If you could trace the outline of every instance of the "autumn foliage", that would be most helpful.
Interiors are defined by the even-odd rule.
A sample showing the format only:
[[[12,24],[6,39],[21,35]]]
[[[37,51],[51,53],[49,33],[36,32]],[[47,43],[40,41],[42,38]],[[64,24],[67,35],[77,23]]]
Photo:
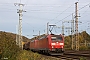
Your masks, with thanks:
[[[40,60],[44,60],[47,58],[45,58],[40,55],[36,53],[34,53],[30,51],[26,51],[21,49],[17,46],[15,41],[16,39],[16,34],[15,34],[8,32],[4,32],[0,31],[0,60],[8,59],[9,60],[38,60],[36,59]],[[90,35],[86,33],[86,31],[81,32],[83,33],[79,33],[79,38],[80,50],[85,50],[90,49],[90,45],[87,44],[90,43]],[[65,49],[69,48],[70,50],[71,48],[71,41],[72,43],[71,38],[71,34],[70,36],[66,36],[65,39]],[[31,40],[23,36],[23,40],[25,41],[29,41]],[[46,59],[49,60],[54,60],[56,59],[48,58]],[[32,40],[35,39],[34,37]],[[85,43],[86,41],[86,45]]]
[[[34,53],[29,50],[30,51],[20,49],[16,44],[15,40],[16,38],[15,39],[16,35],[15,34],[7,32],[2,32],[1,30],[0,35],[0,60],[57,60],[54,58],[46,57],[48,58],[41,56],[43,55],[37,54],[39,53]],[[28,38],[23,37],[23,38],[25,42],[29,40]]]
[[[86,50],[90,49],[90,35],[85,31],[82,32],[78,34],[80,35],[78,36],[79,40],[79,46],[80,50]],[[67,49],[71,49],[72,39],[71,40],[72,36],[70,34],[69,36],[65,36],[65,48]],[[74,37],[73,39],[74,45],[75,48],[75,34],[73,35]]]

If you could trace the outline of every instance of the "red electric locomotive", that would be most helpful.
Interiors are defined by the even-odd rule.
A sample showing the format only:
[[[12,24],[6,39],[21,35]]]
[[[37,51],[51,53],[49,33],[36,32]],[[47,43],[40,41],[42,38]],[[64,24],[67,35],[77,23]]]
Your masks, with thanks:
[[[32,40],[30,43],[30,47],[29,47],[31,51],[36,51],[38,47],[37,48],[38,44],[37,46],[38,40]]]
[[[64,52],[64,37],[62,35],[58,35],[50,34],[51,35],[46,35],[42,37],[39,39],[35,40],[31,42],[30,43],[30,49],[36,51],[38,51],[42,53],[47,53],[52,55],[55,54],[60,54]]]

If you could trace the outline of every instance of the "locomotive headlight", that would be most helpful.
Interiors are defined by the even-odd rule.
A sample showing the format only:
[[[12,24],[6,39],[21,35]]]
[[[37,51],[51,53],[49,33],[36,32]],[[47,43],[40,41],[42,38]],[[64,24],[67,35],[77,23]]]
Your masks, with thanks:
[[[54,46],[51,47],[54,48]]]
[[[53,45],[55,45],[55,43],[50,43]]]
[[[63,49],[63,46],[62,47]]]
[[[60,43],[60,45],[65,45],[62,43]]]

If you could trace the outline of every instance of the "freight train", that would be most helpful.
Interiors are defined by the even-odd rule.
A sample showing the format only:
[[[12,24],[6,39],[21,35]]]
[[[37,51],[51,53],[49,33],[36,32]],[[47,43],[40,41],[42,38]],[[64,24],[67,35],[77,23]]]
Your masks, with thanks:
[[[64,37],[60,34],[61,35],[48,34],[50,35],[46,35],[38,39],[34,40],[32,40],[32,41],[25,44],[24,45],[24,49],[31,49],[29,50],[34,51],[42,53],[51,54],[51,55],[56,54],[60,54],[64,52]]]

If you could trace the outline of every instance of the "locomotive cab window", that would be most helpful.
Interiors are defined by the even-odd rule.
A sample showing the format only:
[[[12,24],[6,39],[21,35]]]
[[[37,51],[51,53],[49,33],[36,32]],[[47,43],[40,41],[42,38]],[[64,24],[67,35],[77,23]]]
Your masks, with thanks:
[[[51,37],[51,40],[56,40],[56,37]]]
[[[57,39],[58,40],[62,40],[62,37],[58,36]]]
[[[52,35],[51,40],[62,40],[62,37],[60,36],[53,36]]]

